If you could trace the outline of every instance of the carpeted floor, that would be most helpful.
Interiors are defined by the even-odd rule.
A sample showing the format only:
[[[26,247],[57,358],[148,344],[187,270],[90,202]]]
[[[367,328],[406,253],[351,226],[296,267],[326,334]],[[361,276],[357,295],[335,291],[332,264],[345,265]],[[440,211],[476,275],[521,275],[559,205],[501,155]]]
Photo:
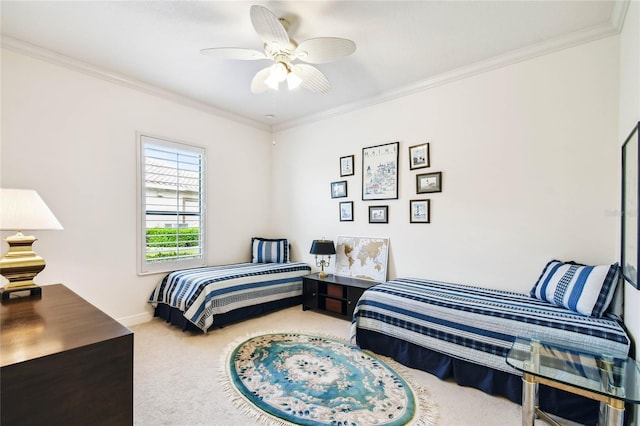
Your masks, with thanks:
[[[296,331],[327,334],[348,340],[350,322],[310,311],[304,312],[297,306],[212,331],[206,335],[183,332],[158,319],[133,327],[134,335],[134,425],[172,425],[181,426],[204,425],[251,425],[256,421],[236,410],[219,385],[220,361],[222,351],[237,338],[262,331]],[[407,368],[408,375],[414,383],[427,389],[430,397],[438,406],[438,425],[472,426],[487,425],[521,425],[521,407],[505,399],[490,396],[474,389],[461,387],[454,383],[442,381],[427,373]]]

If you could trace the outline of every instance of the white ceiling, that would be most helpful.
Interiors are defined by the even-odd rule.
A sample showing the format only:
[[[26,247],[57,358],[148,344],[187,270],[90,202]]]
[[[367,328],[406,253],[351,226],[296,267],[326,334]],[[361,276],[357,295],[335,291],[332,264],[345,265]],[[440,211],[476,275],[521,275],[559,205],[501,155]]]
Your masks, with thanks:
[[[628,1],[267,1],[4,1],[0,2],[3,47],[35,55],[184,101],[213,109],[256,125],[280,128],[384,100],[456,78],[614,34],[619,32]],[[243,47],[262,50],[262,42],[251,26],[249,11],[251,4],[261,4],[291,22],[290,36],[299,42],[309,38],[330,36],[351,39],[357,44],[356,53],[337,62],[316,65],[328,78],[333,88],[326,94],[311,93],[301,88],[256,94],[250,93],[250,82],[256,72],[270,64],[266,61],[222,61],[200,54],[200,49],[212,47]]]

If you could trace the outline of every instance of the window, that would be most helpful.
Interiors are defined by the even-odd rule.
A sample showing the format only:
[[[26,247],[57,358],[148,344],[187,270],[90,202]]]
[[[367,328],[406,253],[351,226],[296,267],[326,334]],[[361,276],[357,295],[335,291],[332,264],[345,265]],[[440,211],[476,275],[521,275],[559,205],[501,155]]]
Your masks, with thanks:
[[[205,149],[141,134],[139,134],[139,149],[140,157],[138,173],[140,231],[138,240],[139,266],[139,274],[162,272],[205,265]]]

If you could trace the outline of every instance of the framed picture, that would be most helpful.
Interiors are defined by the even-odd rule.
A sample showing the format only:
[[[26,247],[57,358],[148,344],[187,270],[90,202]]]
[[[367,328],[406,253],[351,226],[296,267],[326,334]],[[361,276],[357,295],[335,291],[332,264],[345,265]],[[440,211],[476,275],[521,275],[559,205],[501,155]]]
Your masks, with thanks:
[[[340,221],[353,221],[353,202],[351,201],[347,201],[343,202],[339,202],[339,213]]]
[[[420,174],[416,175],[416,193],[425,193],[442,192],[442,172],[435,172],[431,173]]]
[[[364,148],[363,147],[362,170],[362,200],[370,200],[398,199],[398,162],[399,142],[392,143]]]
[[[369,223],[388,223],[388,206],[369,206]]]
[[[335,270],[335,275],[339,276],[383,282],[387,280],[387,262],[389,250],[389,238],[371,237],[338,236],[335,248],[336,253]]]
[[[409,147],[409,154],[410,168],[411,170],[416,169],[430,167],[429,150],[429,143],[423,143],[425,144],[416,145]]]
[[[430,199],[425,199],[423,200],[410,200],[410,223],[430,223]]]
[[[346,156],[340,157],[340,175],[341,177],[354,175],[354,155],[348,155],[350,156]]]
[[[624,279],[636,288],[640,289],[638,278],[638,268],[640,261],[640,252],[638,247],[640,232],[639,211],[640,207],[639,200],[639,180],[638,169],[640,162],[640,152],[639,148],[640,140],[640,121],[634,128],[622,146],[622,203],[621,210],[622,214],[621,227],[622,240],[621,245],[621,269]]]
[[[347,181],[338,181],[336,182],[332,182],[331,185],[331,198],[340,198],[347,197]]]

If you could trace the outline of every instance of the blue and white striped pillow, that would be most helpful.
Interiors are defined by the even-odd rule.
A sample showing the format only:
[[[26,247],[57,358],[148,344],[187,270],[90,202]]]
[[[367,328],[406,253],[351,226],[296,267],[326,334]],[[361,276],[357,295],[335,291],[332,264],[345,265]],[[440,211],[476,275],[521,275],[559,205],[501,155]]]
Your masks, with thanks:
[[[588,266],[572,262],[563,262],[556,260],[552,260],[546,266],[530,293],[531,296],[588,316],[600,318],[612,300],[616,287],[618,275],[618,263],[611,265]]]
[[[288,239],[270,239],[254,237],[252,239],[252,263],[285,263],[289,261],[289,246]]]

